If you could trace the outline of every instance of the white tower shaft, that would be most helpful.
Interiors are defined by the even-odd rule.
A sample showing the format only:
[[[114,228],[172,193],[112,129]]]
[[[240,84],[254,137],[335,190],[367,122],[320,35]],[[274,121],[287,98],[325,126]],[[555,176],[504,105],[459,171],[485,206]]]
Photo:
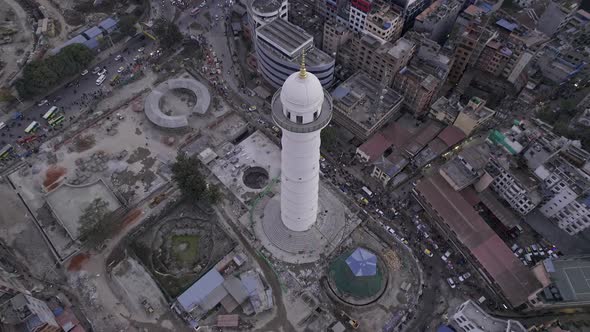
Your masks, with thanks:
[[[284,130],[282,138],[281,167],[281,217],[284,224],[290,229],[296,231],[304,231],[312,227],[316,220],[318,207],[319,166],[320,150],[320,130],[307,133],[295,133]]]

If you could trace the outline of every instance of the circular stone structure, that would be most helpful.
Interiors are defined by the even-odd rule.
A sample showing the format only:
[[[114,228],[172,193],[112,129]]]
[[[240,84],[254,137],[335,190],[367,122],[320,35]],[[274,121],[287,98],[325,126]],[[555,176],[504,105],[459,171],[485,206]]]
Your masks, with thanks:
[[[335,259],[331,264],[329,268],[328,279],[328,283],[334,294],[344,302],[356,305],[367,305],[377,300],[385,291],[387,284],[387,270],[381,259],[376,254],[365,248],[360,247],[346,252]]]
[[[244,171],[243,177],[243,181],[246,186],[252,189],[261,189],[265,187],[269,182],[269,174],[267,170],[263,168],[258,166],[253,166],[255,167],[250,167]]]
[[[183,128],[188,126],[188,118],[184,115],[165,115],[160,108],[160,101],[162,97],[170,91],[178,89],[183,89],[191,91],[196,97],[196,104],[191,108],[191,113],[205,114],[211,102],[211,98],[208,90],[206,86],[200,82],[194,79],[184,78],[179,78],[166,81],[157,86],[146,98],[144,104],[144,110],[146,115],[151,122],[160,127],[173,129],[178,128]]]

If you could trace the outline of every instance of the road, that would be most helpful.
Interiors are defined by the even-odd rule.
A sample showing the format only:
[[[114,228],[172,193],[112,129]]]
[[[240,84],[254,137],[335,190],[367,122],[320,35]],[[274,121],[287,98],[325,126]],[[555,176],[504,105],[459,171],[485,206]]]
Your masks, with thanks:
[[[117,69],[121,66],[126,66],[133,63],[133,59],[138,53],[138,49],[145,46],[144,55],[150,52],[157,46],[148,38],[138,36],[123,46],[122,59],[118,61],[115,61],[116,54],[105,54],[106,59],[97,63],[93,67],[88,69],[90,72],[83,76],[79,76],[71,80],[72,86],[65,85],[54,92],[38,100],[48,99],[47,104],[38,107],[37,103],[23,113],[23,119],[15,119],[13,113],[9,119],[5,121],[6,127],[0,131],[0,148],[9,143],[18,150],[26,150],[32,147],[18,147],[17,140],[28,135],[23,131],[32,121],[36,121],[40,124],[40,128],[35,133],[40,136],[44,134],[48,137],[52,136],[53,129],[48,124],[42,117],[46,113],[52,105],[62,108],[66,117],[66,121],[64,121],[62,126],[67,126],[70,117],[75,117],[82,107],[89,104],[92,99],[101,97],[101,93],[107,89],[109,80],[117,73]],[[107,78],[103,84],[99,86],[95,85],[97,76],[91,72],[94,67],[107,68]],[[36,141],[37,147],[42,141]]]

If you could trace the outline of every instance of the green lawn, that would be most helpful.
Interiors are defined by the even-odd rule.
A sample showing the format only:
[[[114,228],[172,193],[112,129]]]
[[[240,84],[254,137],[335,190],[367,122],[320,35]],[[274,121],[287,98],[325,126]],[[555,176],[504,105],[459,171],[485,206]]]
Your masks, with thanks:
[[[191,264],[197,259],[198,255],[198,251],[199,237],[196,235],[178,235],[172,237],[172,251],[174,256],[175,254],[176,259],[186,264]]]

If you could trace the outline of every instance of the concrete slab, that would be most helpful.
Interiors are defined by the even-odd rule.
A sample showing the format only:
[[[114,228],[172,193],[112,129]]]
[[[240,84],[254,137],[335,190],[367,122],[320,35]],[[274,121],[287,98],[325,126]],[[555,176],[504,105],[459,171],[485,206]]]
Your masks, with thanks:
[[[64,184],[47,194],[46,199],[53,213],[69,234],[73,239],[77,239],[80,235],[79,231],[80,225],[80,217],[83,215],[84,211],[92,201],[99,198],[108,204],[107,208],[109,212],[114,211],[119,208],[121,204],[102,179],[97,181],[89,184],[74,186],[68,184]]]
[[[244,204],[255,197],[266,188],[258,189],[248,187],[243,180],[244,173],[248,168],[257,166],[262,168],[268,172],[268,184],[273,179],[278,178],[280,174],[281,153],[279,148],[267,137],[263,133],[256,131],[243,141],[236,145],[228,143],[216,151],[220,157],[208,165],[215,176]]]

